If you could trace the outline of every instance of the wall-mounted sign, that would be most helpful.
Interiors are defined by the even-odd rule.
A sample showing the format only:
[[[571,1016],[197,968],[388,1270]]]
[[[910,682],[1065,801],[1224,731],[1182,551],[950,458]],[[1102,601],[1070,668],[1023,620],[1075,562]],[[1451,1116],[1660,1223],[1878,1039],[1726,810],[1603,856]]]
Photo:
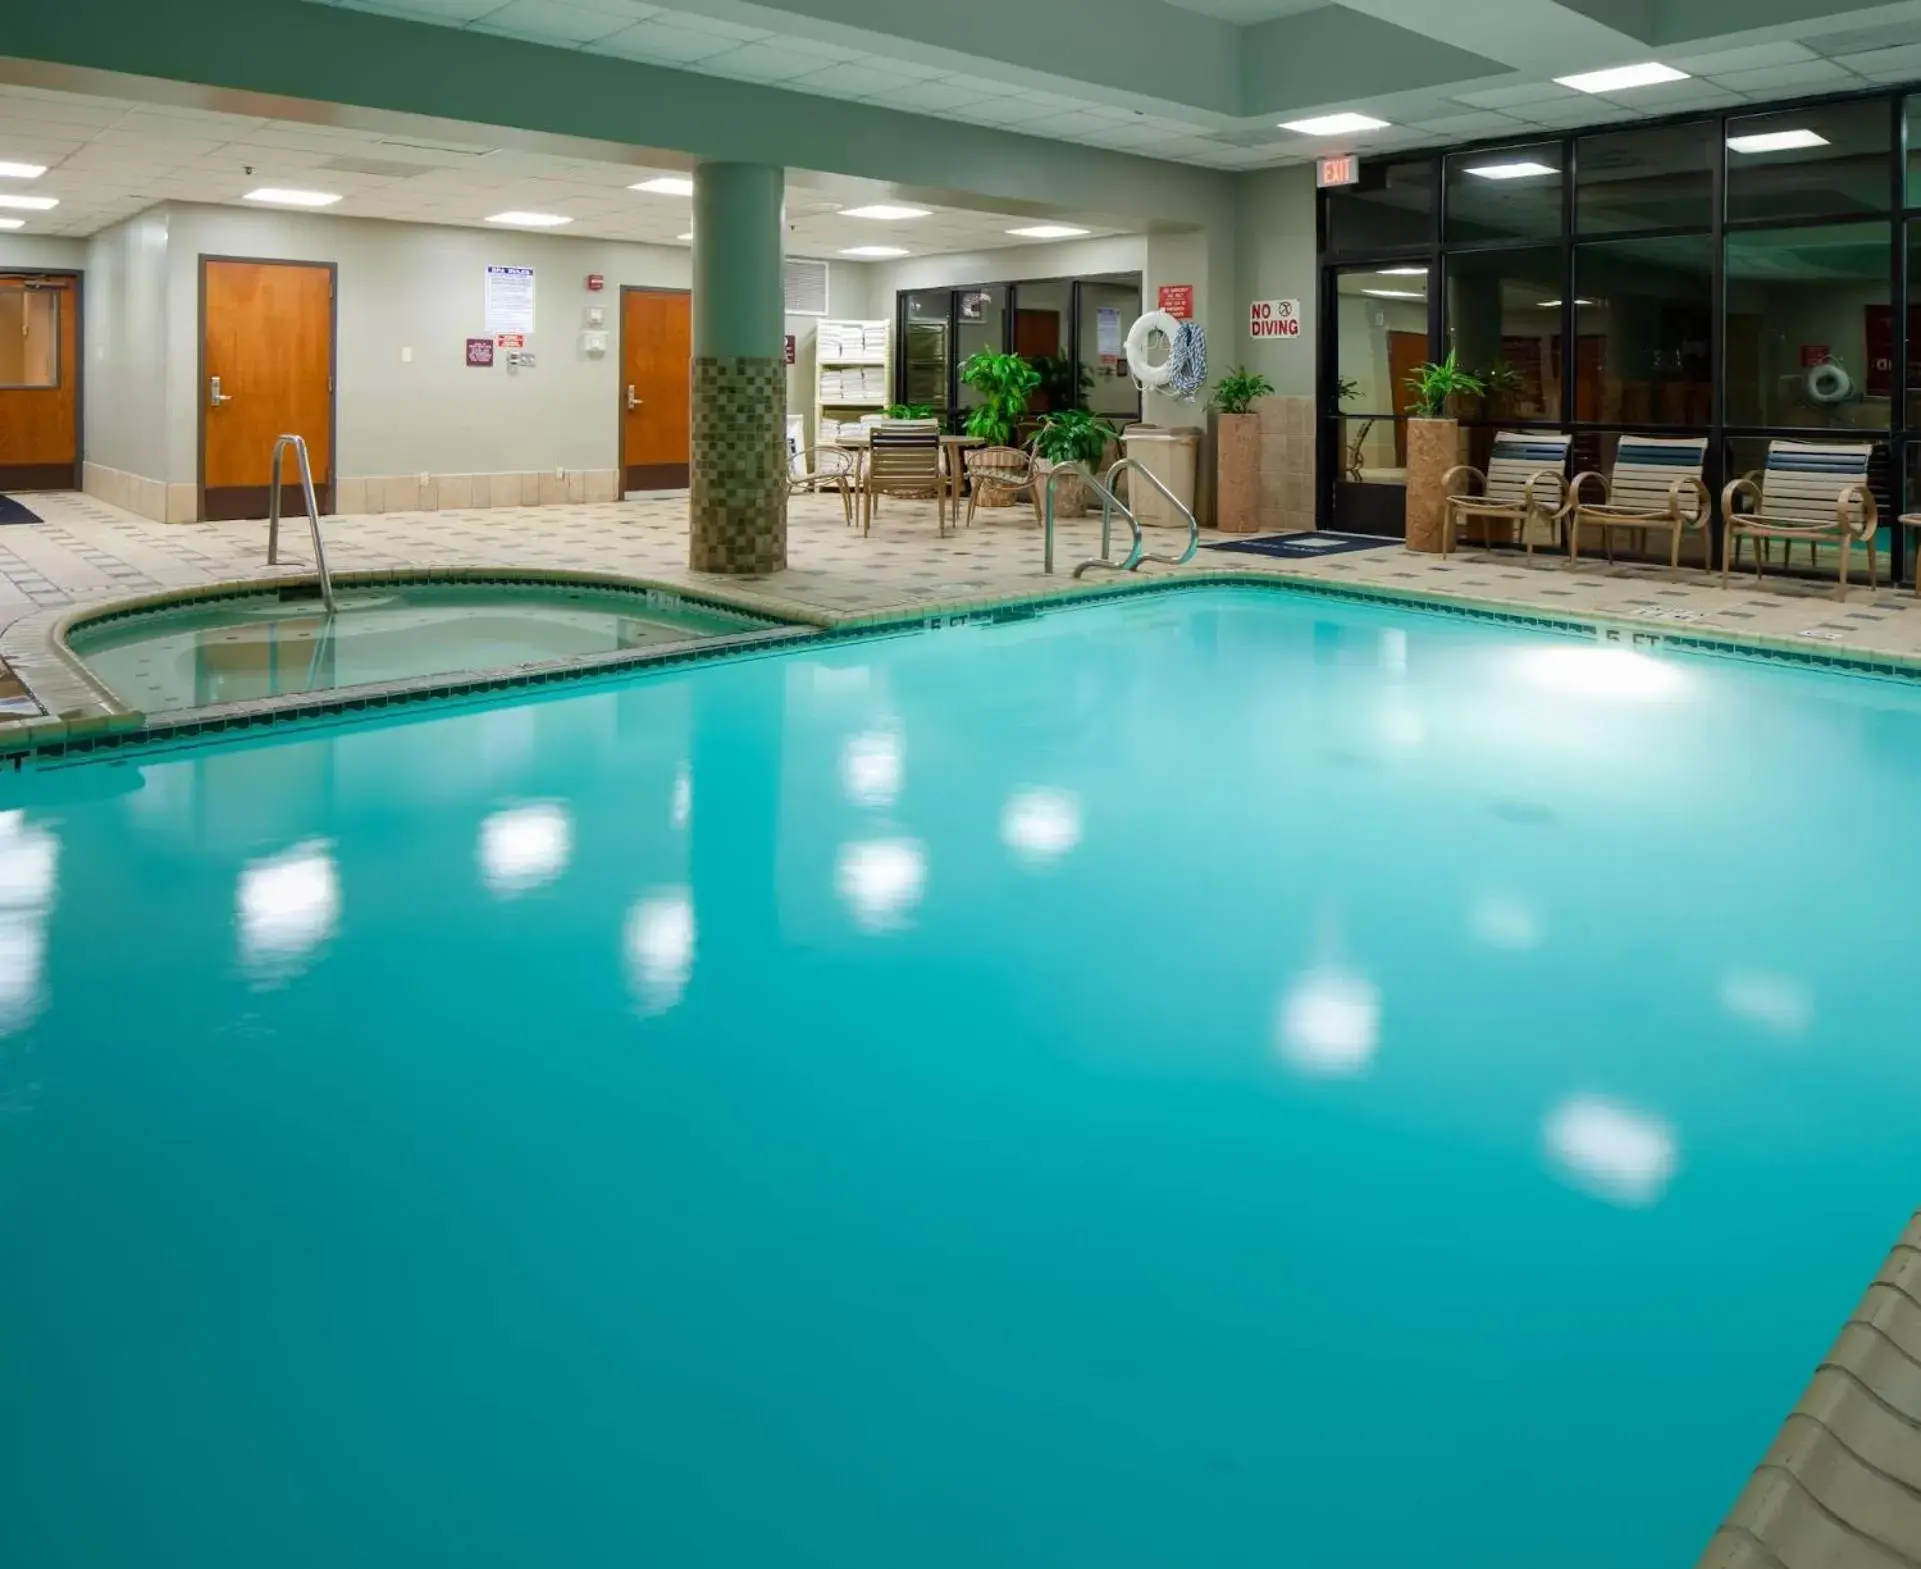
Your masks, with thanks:
[[[1799,361],[1802,369],[1811,369],[1828,362],[1831,357],[1831,347],[1826,344],[1801,344],[1799,350]]]
[[[1257,339],[1298,339],[1301,335],[1301,321],[1299,301],[1291,299],[1254,301],[1250,307],[1250,334]]]
[[[517,351],[525,348],[525,335],[521,333],[504,333],[497,335],[497,346],[502,350],[512,350]]]
[[[1122,333],[1121,310],[1117,307],[1097,307],[1097,355],[1104,364],[1112,365],[1118,362],[1122,349]]]
[[[531,333],[534,329],[535,273],[532,267],[488,266],[485,271],[485,328],[495,336],[505,333]]]
[[[586,288],[591,292],[601,292],[605,286],[605,280],[604,275],[597,273],[592,273],[586,276]]]
[[[1188,320],[1193,318],[1195,301],[1194,285],[1188,284],[1170,285],[1164,284],[1158,289],[1158,308],[1178,320]]]
[[[468,337],[466,341],[466,356],[465,363],[470,367],[486,368],[494,365],[494,340],[489,337]]]
[[[1317,160],[1317,187],[1324,188],[1349,186],[1359,183],[1359,164],[1357,154],[1348,154],[1324,157]]]
[[[796,334],[789,333],[784,336],[784,363],[789,366],[796,364],[797,350]]]

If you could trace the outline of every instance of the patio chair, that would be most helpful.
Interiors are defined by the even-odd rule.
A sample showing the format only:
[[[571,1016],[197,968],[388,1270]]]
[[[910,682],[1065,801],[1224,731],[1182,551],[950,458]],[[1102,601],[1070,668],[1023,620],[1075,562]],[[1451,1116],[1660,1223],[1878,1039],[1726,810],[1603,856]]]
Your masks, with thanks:
[[[1829,540],[1838,545],[1837,599],[1846,599],[1851,555],[1856,540],[1865,540],[1869,552],[1870,586],[1878,588],[1877,507],[1868,483],[1871,443],[1819,443],[1777,439],[1770,443],[1765,470],[1735,479],[1724,488],[1722,504],[1724,522],[1723,583],[1725,588],[1743,539],[1755,540],[1755,572],[1761,577],[1766,541],[1784,539],[1790,554],[1795,540],[1806,540],[1812,549]],[[1737,504],[1745,496],[1752,510],[1738,513]]]
[[[1486,473],[1470,465],[1457,465],[1443,477],[1443,555],[1451,555],[1456,530],[1474,519],[1481,523],[1483,549],[1492,547],[1492,525],[1502,523],[1524,544],[1530,558],[1537,542],[1559,543],[1561,526],[1570,508],[1565,474],[1571,437],[1565,433],[1497,433]],[[1470,479],[1479,481],[1479,493],[1465,488]]]
[[[1034,493],[1033,457],[1028,451],[1006,446],[989,446],[965,452],[964,462],[970,485],[966,524],[972,526],[978,505],[1007,506]]]
[[[858,478],[858,454],[841,447],[811,447],[795,453],[790,460],[786,484],[788,496],[830,489],[839,492],[847,525],[854,523],[854,491]]]
[[[1573,506],[1569,535],[1570,563],[1578,563],[1582,526],[1599,527],[1607,560],[1612,563],[1613,530],[1626,527],[1640,532],[1642,549],[1649,531],[1664,530],[1669,535],[1670,578],[1678,572],[1681,537],[1687,529],[1705,529],[1712,518],[1712,498],[1702,477],[1708,438],[1662,438],[1624,434],[1617,444],[1611,478],[1590,470],[1577,475],[1569,488]],[[1599,488],[1599,502],[1582,499],[1587,485]]]
[[[869,533],[880,495],[936,501],[939,533],[946,534],[948,488],[941,467],[939,422],[931,421],[885,421],[876,425],[870,434],[865,472],[861,485],[863,535]]]

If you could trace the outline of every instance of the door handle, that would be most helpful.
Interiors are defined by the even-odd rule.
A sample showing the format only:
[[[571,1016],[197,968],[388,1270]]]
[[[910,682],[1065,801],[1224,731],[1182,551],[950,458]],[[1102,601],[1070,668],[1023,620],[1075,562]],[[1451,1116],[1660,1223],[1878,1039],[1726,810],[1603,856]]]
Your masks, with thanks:
[[[228,401],[232,401],[232,395],[224,394],[222,390],[222,377],[215,375],[210,378],[210,407],[218,407]]]
[[[634,385],[628,384],[626,391],[626,406],[629,411],[637,410],[641,405],[642,401],[637,397]]]

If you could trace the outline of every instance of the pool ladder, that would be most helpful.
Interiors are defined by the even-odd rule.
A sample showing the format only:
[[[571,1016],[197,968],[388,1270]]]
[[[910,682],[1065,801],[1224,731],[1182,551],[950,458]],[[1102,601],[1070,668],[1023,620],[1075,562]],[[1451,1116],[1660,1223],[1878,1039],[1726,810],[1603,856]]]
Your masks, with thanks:
[[[322,603],[329,616],[338,610],[325,555],[316,496],[305,438],[297,434],[283,434],[275,440],[270,466],[269,535],[267,562],[269,566],[279,564],[278,545],[281,510],[283,455],[290,446],[294,451],[311,532],[314,557]]]
[[[1121,458],[1099,479],[1079,461],[1059,464],[1049,474],[1045,490],[1044,521],[1044,573],[1054,572],[1055,484],[1064,474],[1072,472],[1099,494],[1102,502],[1101,556],[1080,562],[1072,573],[1077,578],[1093,568],[1132,572],[1148,561],[1179,567],[1192,559],[1198,546],[1199,527],[1195,514],[1156,476],[1137,459]],[[1185,549],[1178,557],[1145,552],[1142,526],[1133,511],[1116,494],[1116,480],[1123,475],[1140,475],[1186,520],[1189,535]],[[1117,512],[1126,520],[1132,534],[1127,554],[1118,560],[1112,558],[1112,524]]]

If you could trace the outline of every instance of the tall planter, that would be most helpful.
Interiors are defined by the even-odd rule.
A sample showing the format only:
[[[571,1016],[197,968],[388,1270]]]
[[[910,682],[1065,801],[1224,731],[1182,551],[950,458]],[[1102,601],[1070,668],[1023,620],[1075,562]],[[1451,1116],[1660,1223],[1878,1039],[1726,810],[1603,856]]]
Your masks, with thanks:
[[[1408,549],[1436,554],[1442,550],[1442,525],[1444,502],[1443,479],[1458,462],[1459,421],[1451,418],[1410,418],[1407,425],[1406,538]]]
[[[1216,526],[1222,533],[1249,534],[1260,531],[1260,416],[1251,413],[1220,413],[1216,415]]]

